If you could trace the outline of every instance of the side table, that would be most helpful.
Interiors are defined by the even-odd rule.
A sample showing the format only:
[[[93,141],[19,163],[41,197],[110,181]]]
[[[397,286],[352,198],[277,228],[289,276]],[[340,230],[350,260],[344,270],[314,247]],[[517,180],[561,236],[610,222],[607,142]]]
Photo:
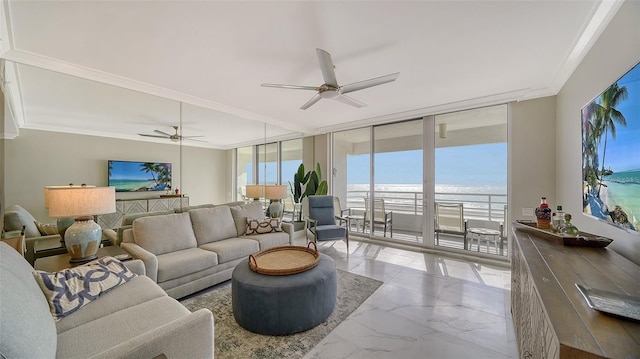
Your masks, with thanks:
[[[67,253],[40,258],[37,258],[34,265],[34,269],[50,272],[54,272],[70,268],[87,263],[69,263],[70,255]],[[97,254],[99,258],[107,256],[112,256],[128,254],[125,250],[117,246],[106,246],[108,247],[99,248]]]

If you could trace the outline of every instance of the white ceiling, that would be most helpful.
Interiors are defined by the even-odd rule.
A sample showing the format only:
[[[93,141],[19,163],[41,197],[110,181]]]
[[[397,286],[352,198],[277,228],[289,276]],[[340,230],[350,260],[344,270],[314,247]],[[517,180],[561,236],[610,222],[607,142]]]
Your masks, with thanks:
[[[183,102],[183,135],[204,135],[207,142],[192,144],[222,149],[265,140],[264,123],[268,123],[267,138],[288,138],[498,103],[555,95],[621,5],[620,1],[555,0],[549,1],[285,1],[26,1],[2,0],[3,23],[0,55],[8,61],[3,83],[18,128],[40,129],[154,141],[137,135],[157,129],[172,133],[171,126],[180,123],[179,102]],[[400,71],[397,81],[348,94],[369,105],[359,109],[325,98],[307,110],[298,109],[314,95],[311,91],[264,88],[261,82],[316,86],[323,84],[315,49],[319,47],[331,53],[339,84],[347,84]]]

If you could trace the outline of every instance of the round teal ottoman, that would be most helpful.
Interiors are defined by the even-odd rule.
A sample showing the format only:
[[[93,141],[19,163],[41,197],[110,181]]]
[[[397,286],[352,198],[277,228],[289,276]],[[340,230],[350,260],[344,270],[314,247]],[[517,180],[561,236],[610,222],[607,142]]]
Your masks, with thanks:
[[[232,274],[232,302],[234,318],[240,326],[252,332],[269,335],[286,335],[301,332],[312,328],[325,321],[335,308],[337,290],[336,265],[333,259],[321,253],[318,264],[307,271],[291,275],[277,276],[260,274],[253,271],[245,261],[238,264]]]

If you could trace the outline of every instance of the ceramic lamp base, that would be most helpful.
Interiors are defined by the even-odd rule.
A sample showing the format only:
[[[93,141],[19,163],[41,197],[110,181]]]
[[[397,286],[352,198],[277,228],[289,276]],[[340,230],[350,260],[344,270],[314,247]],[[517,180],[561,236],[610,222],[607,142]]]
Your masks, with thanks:
[[[283,205],[280,201],[274,200],[273,199],[269,206],[269,210],[268,210],[270,218],[278,218],[282,217],[283,211]]]
[[[70,262],[75,263],[88,261],[97,258],[97,252],[101,242],[102,232],[101,227],[89,217],[80,217],[75,220],[75,223],[68,228],[65,234],[65,242],[68,252],[71,257]]]

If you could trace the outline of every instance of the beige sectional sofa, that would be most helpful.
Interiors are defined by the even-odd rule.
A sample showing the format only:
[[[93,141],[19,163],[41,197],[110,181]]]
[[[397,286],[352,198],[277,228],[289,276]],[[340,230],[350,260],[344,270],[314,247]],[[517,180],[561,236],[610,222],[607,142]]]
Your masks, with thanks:
[[[202,309],[192,313],[174,299],[169,297],[158,285],[144,275],[138,275],[59,320],[54,321],[49,304],[34,276],[34,270],[20,254],[8,245],[0,242],[0,323],[0,358],[153,358],[163,354],[168,358],[214,358],[214,319],[210,310]]]
[[[131,228],[124,231],[121,247],[135,258],[141,259],[144,263],[147,276],[153,280],[173,298],[180,298],[229,279],[234,268],[240,262],[247,259],[249,255],[264,249],[291,244],[293,237],[293,226],[288,223],[281,223],[281,231],[260,234],[246,235],[247,219],[261,219],[265,217],[261,203],[255,202],[236,206],[218,206],[210,208],[193,209],[187,212],[143,217],[134,220]]]

